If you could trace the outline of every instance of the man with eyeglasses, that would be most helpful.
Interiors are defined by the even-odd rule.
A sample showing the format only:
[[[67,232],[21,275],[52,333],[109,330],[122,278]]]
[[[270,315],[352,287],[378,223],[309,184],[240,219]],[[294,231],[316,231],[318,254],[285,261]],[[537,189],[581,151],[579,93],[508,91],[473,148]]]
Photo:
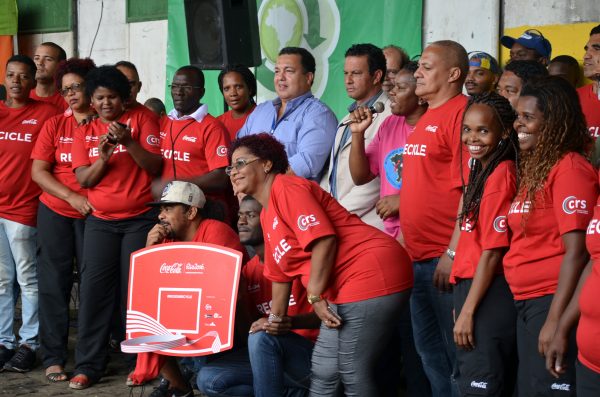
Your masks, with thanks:
[[[30,91],[30,98],[35,100],[49,103],[63,111],[67,110],[68,106],[59,92],[55,83],[55,77],[59,62],[66,60],[66,53],[64,49],[55,43],[51,42],[44,42],[37,47],[33,58],[37,69],[35,78],[37,83],[34,89]]]
[[[510,50],[510,55],[509,62],[516,60],[531,60],[536,61],[546,66],[550,62],[552,48],[551,43],[543,35],[539,30],[531,29],[526,31],[520,36],[517,39],[509,36],[503,36],[500,41],[502,45]]]
[[[389,45],[382,48],[386,61],[386,70],[385,79],[382,85],[382,89],[387,93],[393,88],[396,75],[403,68],[405,64],[409,62],[409,57],[407,53],[402,48],[395,45]]]
[[[230,138],[226,129],[218,120],[208,113],[208,106],[200,102],[205,92],[204,86],[205,82],[203,71],[192,65],[179,68],[174,75],[170,86],[174,109],[168,113],[168,117],[162,119],[160,131],[161,151],[163,159],[163,169],[160,182],[156,184],[154,191],[159,193],[169,181],[177,179],[192,182],[201,188],[208,196],[224,205],[225,213],[227,220],[231,219],[233,214],[237,209],[230,209],[234,202],[228,177],[225,173],[225,168],[228,164],[227,150],[230,144]]]
[[[337,128],[337,119],[331,110],[323,103],[312,95],[311,89],[315,74],[315,60],[312,54],[304,48],[294,47],[285,47],[280,52],[275,66],[274,85],[278,97],[271,101],[267,101],[258,105],[238,133],[237,138],[264,132],[269,132],[284,145],[289,159],[290,171],[299,176],[314,180],[319,180],[324,165],[332,148]]]
[[[142,82],[140,80],[138,71],[135,65],[128,61],[123,60],[116,63],[115,66],[120,72],[124,74],[128,81],[130,88],[130,96],[125,105],[126,109],[133,112],[141,112],[151,117],[155,118],[158,123],[158,118],[155,113],[136,100],[142,86]]]

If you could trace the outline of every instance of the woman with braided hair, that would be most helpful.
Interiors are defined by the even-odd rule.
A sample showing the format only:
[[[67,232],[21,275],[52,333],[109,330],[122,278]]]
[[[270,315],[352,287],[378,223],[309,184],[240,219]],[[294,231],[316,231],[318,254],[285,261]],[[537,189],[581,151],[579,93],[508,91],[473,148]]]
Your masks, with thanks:
[[[557,329],[557,324],[574,292],[577,282],[589,256],[585,246],[585,232],[592,215],[593,206],[598,195],[597,175],[589,160],[589,154],[592,144],[575,90],[561,77],[546,77],[528,82],[523,88],[517,104],[517,119],[514,125],[518,134],[520,151],[517,193],[508,214],[508,226],[511,233],[511,245],[504,259],[504,271],[515,300],[517,312],[517,339],[519,362],[518,387],[519,395],[530,396],[574,395],[574,363],[576,353],[574,335],[570,335],[569,355],[564,359],[565,372],[555,379],[546,371],[544,355],[548,353],[549,345]]]
[[[516,160],[518,140],[513,125],[515,114],[508,100],[496,93],[487,92],[470,98],[463,117],[461,139],[471,155],[468,185],[464,186],[462,210],[459,216],[460,236],[450,280],[454,285],[453,292],[455,316],[454,339],[457,346],[457,360],[458,372],[456,377],[461,395],[475,395],[485,391],[488,396],[511,396],[514,388],[516,353],[515,319],[516,315],[511,293],[502,272],[502,258],[509,244],[506,222],[506,217],[516,190]]]

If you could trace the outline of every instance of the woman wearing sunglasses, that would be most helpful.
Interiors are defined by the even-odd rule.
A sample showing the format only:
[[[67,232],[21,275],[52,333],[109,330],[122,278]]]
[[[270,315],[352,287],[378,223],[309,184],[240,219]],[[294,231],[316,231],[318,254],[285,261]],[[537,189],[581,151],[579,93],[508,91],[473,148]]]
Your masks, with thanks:
[[[311,392],[320,395],[336,395],[336,386],[341,380],[348,395],[375,396],[379,395],[374,377],[374,367],[383,350],[404,305],[408,303],[412,281],[412,268],[409,256],[396,240],[382,232],[363,223],[356,215],[352,215],[315,183],[293,175],[285,175],[290,166],[283,145],[270,135],[263,133],[239,139],[232,144],[231,165],[226,170],[236,190],[254,197],[264,208],[261,219],[265,242],[265,276],[273,282],[270,322],[278,322],[287,314],[291,282],[298,277],[307,290],[308,299],[322,323],[312,358]]]
[[[67,381],[67,376],[64,370],[68,355],[67,347],[69,324],[69,305],[73,279],[73,265],[80,266],[83,243],[84,219],[93,209],[87,198],[87,192],[78,183],[72,170],[71,155],[74,132],[78,125],[88,119],[94,112],[90,105],[90,98],[84,93],[84,79],[88,72],[96,67],[91,59],[72,58],[59,64],[56,79],[57,88],[69,107],[65,112],[50,119],[44,124],[32,153],[32,178],[43,191],[40,200],[37,219],[38,235],[37,267],[38,271],[40,338],[41,359],[45,369],[47,379],[51,382]]]

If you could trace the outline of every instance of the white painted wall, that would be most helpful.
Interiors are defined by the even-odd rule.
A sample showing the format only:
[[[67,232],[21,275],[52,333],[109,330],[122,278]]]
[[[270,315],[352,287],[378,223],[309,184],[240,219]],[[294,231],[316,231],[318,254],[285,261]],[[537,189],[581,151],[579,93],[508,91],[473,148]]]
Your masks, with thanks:
[[[462,44],[468,52],[475,51],[484,51],[496,57],[498,53],[499,31],[500,0],[473,1],[455,0],[424,0],[424,12],[423,41],[424,47],[429,43],[437,40],[448,39],[456,41]]]

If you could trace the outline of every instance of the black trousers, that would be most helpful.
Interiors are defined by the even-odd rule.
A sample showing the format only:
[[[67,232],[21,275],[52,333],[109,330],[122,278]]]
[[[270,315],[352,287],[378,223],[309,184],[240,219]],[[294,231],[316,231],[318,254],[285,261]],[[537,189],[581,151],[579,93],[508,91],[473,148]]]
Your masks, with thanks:
[[[578,360],[576,364],[577,392],[577,397],[596,397],[600,396],[600,373],[596,372],[589,368],[584,365]]]
[[[44,368],[54,365],[65,366],[68,354],[67,348],[69,327],[69,307],[72,288],[74,267],[81,263],[83,245],[84,225],[84,219],[71,218],[58,214],[40,202],[38,211],[37,226],[37,269],[39,300],[40,352]]]
[[[108,343],[112,313],[115,305],[116,290],[120,289],[122,322],[125,323],[128,278],[131,253],[144,247],[149,230],[157,223],[157,210],[154,209],[136,217],[122,220],[109,221],[90,216],[86,220],[80,290],[80,302],[78,340],[75,355],[76,363],[75,374],[84,374],[94,381],[98,380],[104,372],[108,357]]]
[[[544,397],[559,396],[575,396],[575,364],[577,352],[574,329],[570,336],[567,357],[565,358],[566,366],[566,372],[556,379],[546,370],[544,357],[538,353],[538,340],[541,329],[546,320],[551,303],[554,295],[547,295],[542,297],[525,300],[515,301],[517,312],[517,339],[519,362],[518,384],[518,396]]]
[[[496,275],[493,280],[478,307],[473,319],[474,323],[473,331],[475,348],[469,351],[457,348],[457,369],[455,375],[459,388],[461,396],[495,396],[509,397],[513,395],[516,380],[517,358],[516,331],[516,312],[512,294],[503,275]],[[473,283],[473,279],[461,279],[454,287],[453,293],[455,316],[458,318]]]

